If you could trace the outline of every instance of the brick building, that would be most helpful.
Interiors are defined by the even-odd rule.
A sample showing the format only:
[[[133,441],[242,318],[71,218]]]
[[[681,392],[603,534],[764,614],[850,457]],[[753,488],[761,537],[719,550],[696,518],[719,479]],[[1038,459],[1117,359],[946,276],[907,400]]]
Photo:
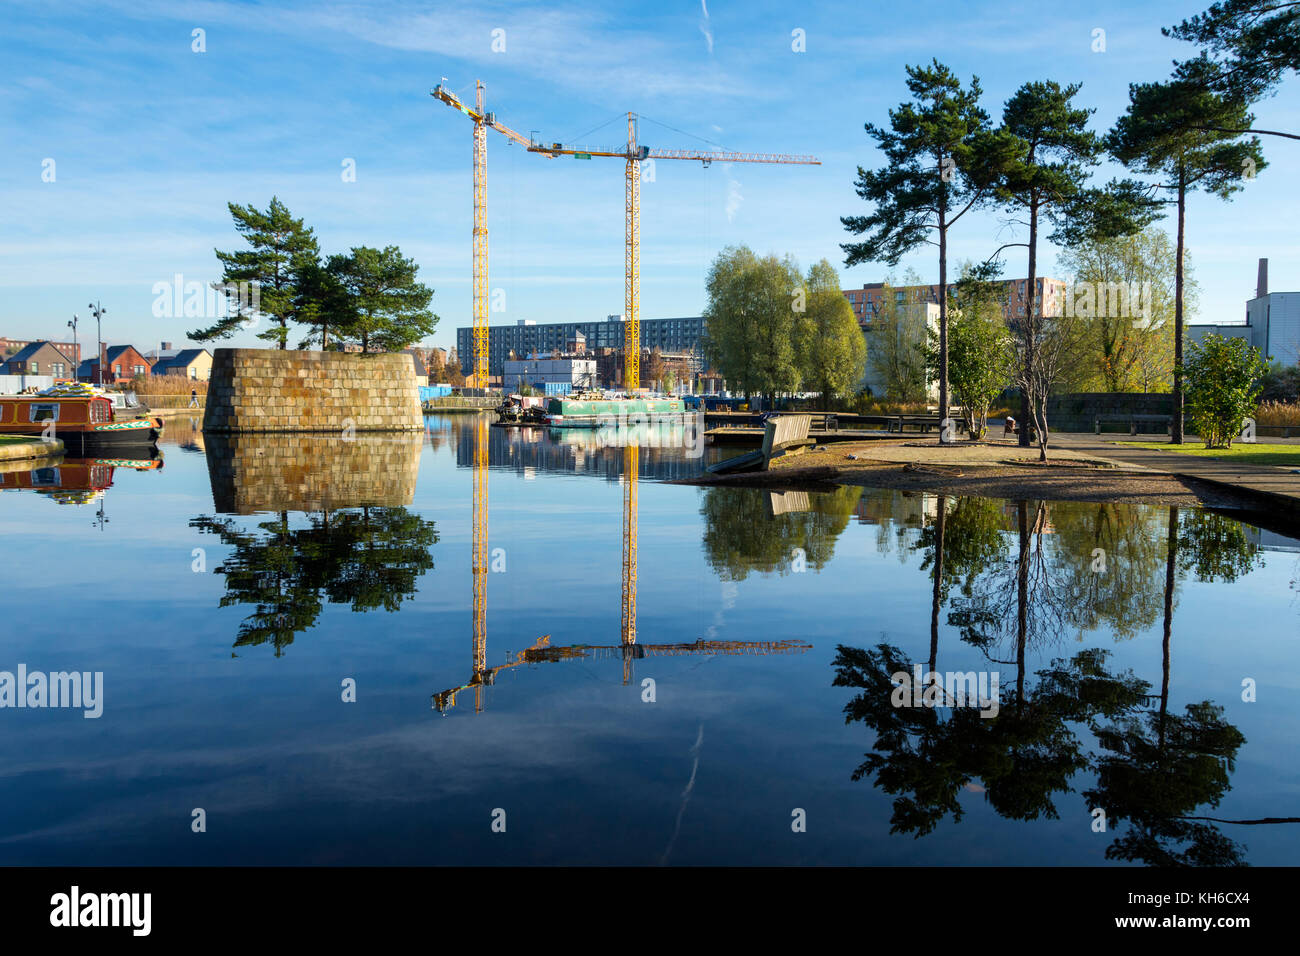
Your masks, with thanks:
[[[150,374],[152,362],[130,344],[104,347],[105,365],[102,380],[98,372],[98,360],[94,358],[85,360],[78,365],[77,377],[80,381],[98,384],[125,384],[130,382],[132,378]]]
[[[55,380],[71,378],[75,367],[70,355],[62,351],[56,343],[45,341],[35,341],[29,343],[0,363],[0,374],[52,376]]]
[[[885,292],[884,282],[866,283],[861,289],[842,290],[853,308],[860,325],[869,326],[872,317],[880,308]],[[1017,319],[1025,317],[1028,300],[1027,279],[1008,279],[1001,282],[1005,294],[1004,315],[1009,325],[1014,325]],[[1042,310],[1045,315],[1059,315],[1063,307],[1066,285],[1063,280],[1049,277],[1039,277],[1036,281]],[[892,286],[889,291],[898,304],[930,303],[937,306],[939,302],[939,285],[924,285]]]

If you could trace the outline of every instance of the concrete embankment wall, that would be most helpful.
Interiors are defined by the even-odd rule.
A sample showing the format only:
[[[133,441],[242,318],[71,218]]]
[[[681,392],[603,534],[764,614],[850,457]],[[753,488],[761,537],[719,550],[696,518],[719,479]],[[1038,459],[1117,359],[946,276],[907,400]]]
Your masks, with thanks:
[[[306,435],[207,434],[205,448],[215,508],[217,512],[239,514],[279,511],[311,511],[372,506],[393,507],[410,505],[414,496],[424,435],[359,434],[350,440],[331,435]]]
[[[273,432],[422,431],[423,426],[414,367],[409,355],[250,349],[216,349],[204,413],[204,432]]]

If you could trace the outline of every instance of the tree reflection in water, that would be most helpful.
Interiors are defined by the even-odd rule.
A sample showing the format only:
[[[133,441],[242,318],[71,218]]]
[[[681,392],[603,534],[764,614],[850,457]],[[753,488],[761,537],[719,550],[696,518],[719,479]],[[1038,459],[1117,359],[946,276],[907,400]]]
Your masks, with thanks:
[[[705,488],[701,509],[704,520],[703,545],[708,564],[723,580],[740,581],[753,572],[789,574],[799,549],[808,569],[821,570],[833,556],[836,540],[846,527],[863,491],[861,487],[843,486],[829,492],[783,494],[760,489],[742,488]],[[797,499],[797,504],[789,504],[791,498]]]
[[[929,670],[939,671],[939,621],[943,605],[963,641],[980,649],[992,664],[1015,665],[1016,679],[995,716],[982,716],[976,707],[895,707],[893,674],[912,671],[915,664],[897,647],[883,643],[873,649],[839,646],[833,685],[860,689],[845,707],[846,723],[862,722],[875,733],[872,749],[852,774],[894,796],[890,832],[928,835],[946,816],[961,821],[960,791],[979,780],[988,803],[1001,815],[1018,821],[1058,817],[1057,799],[1075,791],[1106,814],[1108,828],[1125,827],[1106,850],[1106,858],[1157,865],[1243,865],[1245,850],[1212,823],[1287,823],[1294,817],[1231,822],[1195,813],[1198,807],[1217,807],[1226,792],[1244,736],[1223,717],[1223,708],[1208,700],[1186,704],[1181,715],[1170,710],[1173,611],[1179,580],[1231,581],[1253,569],[1259,557],[1242,524],[1213,512],[1168,510],[1167,516],[1129,506],[1015,502],[1014,532],[1007,533],[1001,503],[940,497],[936,515],[914,542],[933,581]],[[1103,630],[1125,640],[1163,618],[1160,693],[1130,672],[1110,673],[1105,649],[1089,648],[1026,677],[1027,648],[1053,645],[1066,633]],[[1096,548],[1106,554],[1106,573],[1097,571]],[[1077,777],[1092,774],[1091,786],[1077,790]]]
[[[219,604],[223,607],[240,604],[256,605],[254,612],[241,623],[234,647],[272,643],[277,657],[299,632],[312,628],[326,603],[347,604],[356,613],[380,608],[393,613],[416,592],[417,579],[434,566],[429,548],[438,541],[435,525],[402,507],[367,507],[306,513],[306,525],[291,520],[291,512],[283,512],[247,531],[236,519],[201,516],[191,519],[191,526],[216,535],[233,551],[213,572],[225,576],[226,592]]]

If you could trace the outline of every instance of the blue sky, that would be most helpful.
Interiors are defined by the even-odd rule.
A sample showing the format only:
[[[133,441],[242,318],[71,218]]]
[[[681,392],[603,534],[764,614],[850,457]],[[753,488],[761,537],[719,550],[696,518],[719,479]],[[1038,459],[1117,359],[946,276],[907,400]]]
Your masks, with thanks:
[[[360,3],[8,0],[0,55],[0,336],[62,338],[67,318],[98,298],[109,311],[104,338],[148,348],[165,339],[180,345],[199,320],[154,316],[155,283],[217,279],[215,248],[238,249],[226,201],[264,205],[276,194],[315,228],[324,253],[393,243],[416,259],[442,321],[431,343],[447,346],[470,315],[471,123],[428,95],[441,78],[468,100],[476,78],[486,82],[489,108],[513,128],[552,141],[615,145],[625,136],[627,110],[642,115],[641,142],[664,148],[715,144],[731,150],[812,153],[823,166],[751,166],[659,161],[642,201],[642,317],[699,314],[709,262],[728,243],[837,265],[846,288],[884,277],[885,267],[843,267],[841,216],[867,209],[852,191],[856,167],[881,162],[862,129],[904,98],[904,66],[937,57],[964,76],[979,75],[991,115],[1023,81],[1042,79],[1083,82],[1079,102],[1097,108],[1096,128],[1107,128],[1124,107],[1128,82],[1164,79],[1171,60],[1193,49],[1158,32],[1208,5],[1197,2],[875,2],[800,4],[760,2],[554,3]],[[623,304],[623,169],[618,160],[545,159],[489,132],[490,288],[506,293],[492,323],[599,319]],[[1260,256],[1270,257],[1273,289],[1300,289],[1293,199],[1300,145],[1266,137],[1267,168],[1231,204],[1197,194],[1188,212],[1189,249],[1201,288],[1200,321],[1241,320]],[[1014,236],[995,214],[964,219],[953,233],[954,259],[981,259]],[[1300,129],[1300,81],[1256,109],[1262,128]],[[936,281],[936,257],[926,248],[901,263]],[[1024,250],[1009,251],[1007,275],[1024,275]],[[806,53],[790,48],[795,28],[806,34]],[[1096,28],[1105,30],[1106,52],[1092,52]],[[203,29],[206,52],[192,51],[194,29]],[[493,52],[493,30],[504,30],[505,51]],[[355,183],[340,175],[348,159],[355,161]],[[223,344],[261,344],[247,332]],[[1054,249],[1040,259],[1051,273]],[[41,179],[53,159],[54,182]]]

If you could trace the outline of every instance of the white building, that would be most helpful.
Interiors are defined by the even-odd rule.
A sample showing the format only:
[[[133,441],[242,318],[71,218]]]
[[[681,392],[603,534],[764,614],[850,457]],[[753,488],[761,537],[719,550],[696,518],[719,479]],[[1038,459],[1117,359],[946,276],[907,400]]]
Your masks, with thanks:
[[[914,302],[905,304],[901,302],[895,307],[912,322],[900,321],[895,327],[896,331],[907,336],[907,342],[900,343],[905,347],[910,348],[924,343],[927,328],[937,330],[939,321],[939,306],[931,302]],[[876,355],[883,349],[878,339],[884,332],[883,328],[875,327],[870,321],[860,324],[868,353],[863,376],[857,389],[869,388],[873,396],[883,398],[886,394],[886,382],[877,365]],[[938,392],[937,381],[929,380],[925,388],[928,400],[937,400]],[[924,312],[924,325],[920,316]]]
[[[596,360],[581,358],[531,358],[523,360],[509,360],[504,361],[503,386],[507,392],[516,390],[525,385],[538,387],[545,391],[545,385],[594,386],[596,382]]]
[[[1260,351],[1267,361],[1285,366],[1300,365],[1300,292],[1268,292],[1268,259],[1259,259],[1256,296],[1247,302],[1245,322],[1213,325],[1188,324],[1188,339],[1198,343],[1207,334],[1212,333],[1225,337],[1242,338]]]

